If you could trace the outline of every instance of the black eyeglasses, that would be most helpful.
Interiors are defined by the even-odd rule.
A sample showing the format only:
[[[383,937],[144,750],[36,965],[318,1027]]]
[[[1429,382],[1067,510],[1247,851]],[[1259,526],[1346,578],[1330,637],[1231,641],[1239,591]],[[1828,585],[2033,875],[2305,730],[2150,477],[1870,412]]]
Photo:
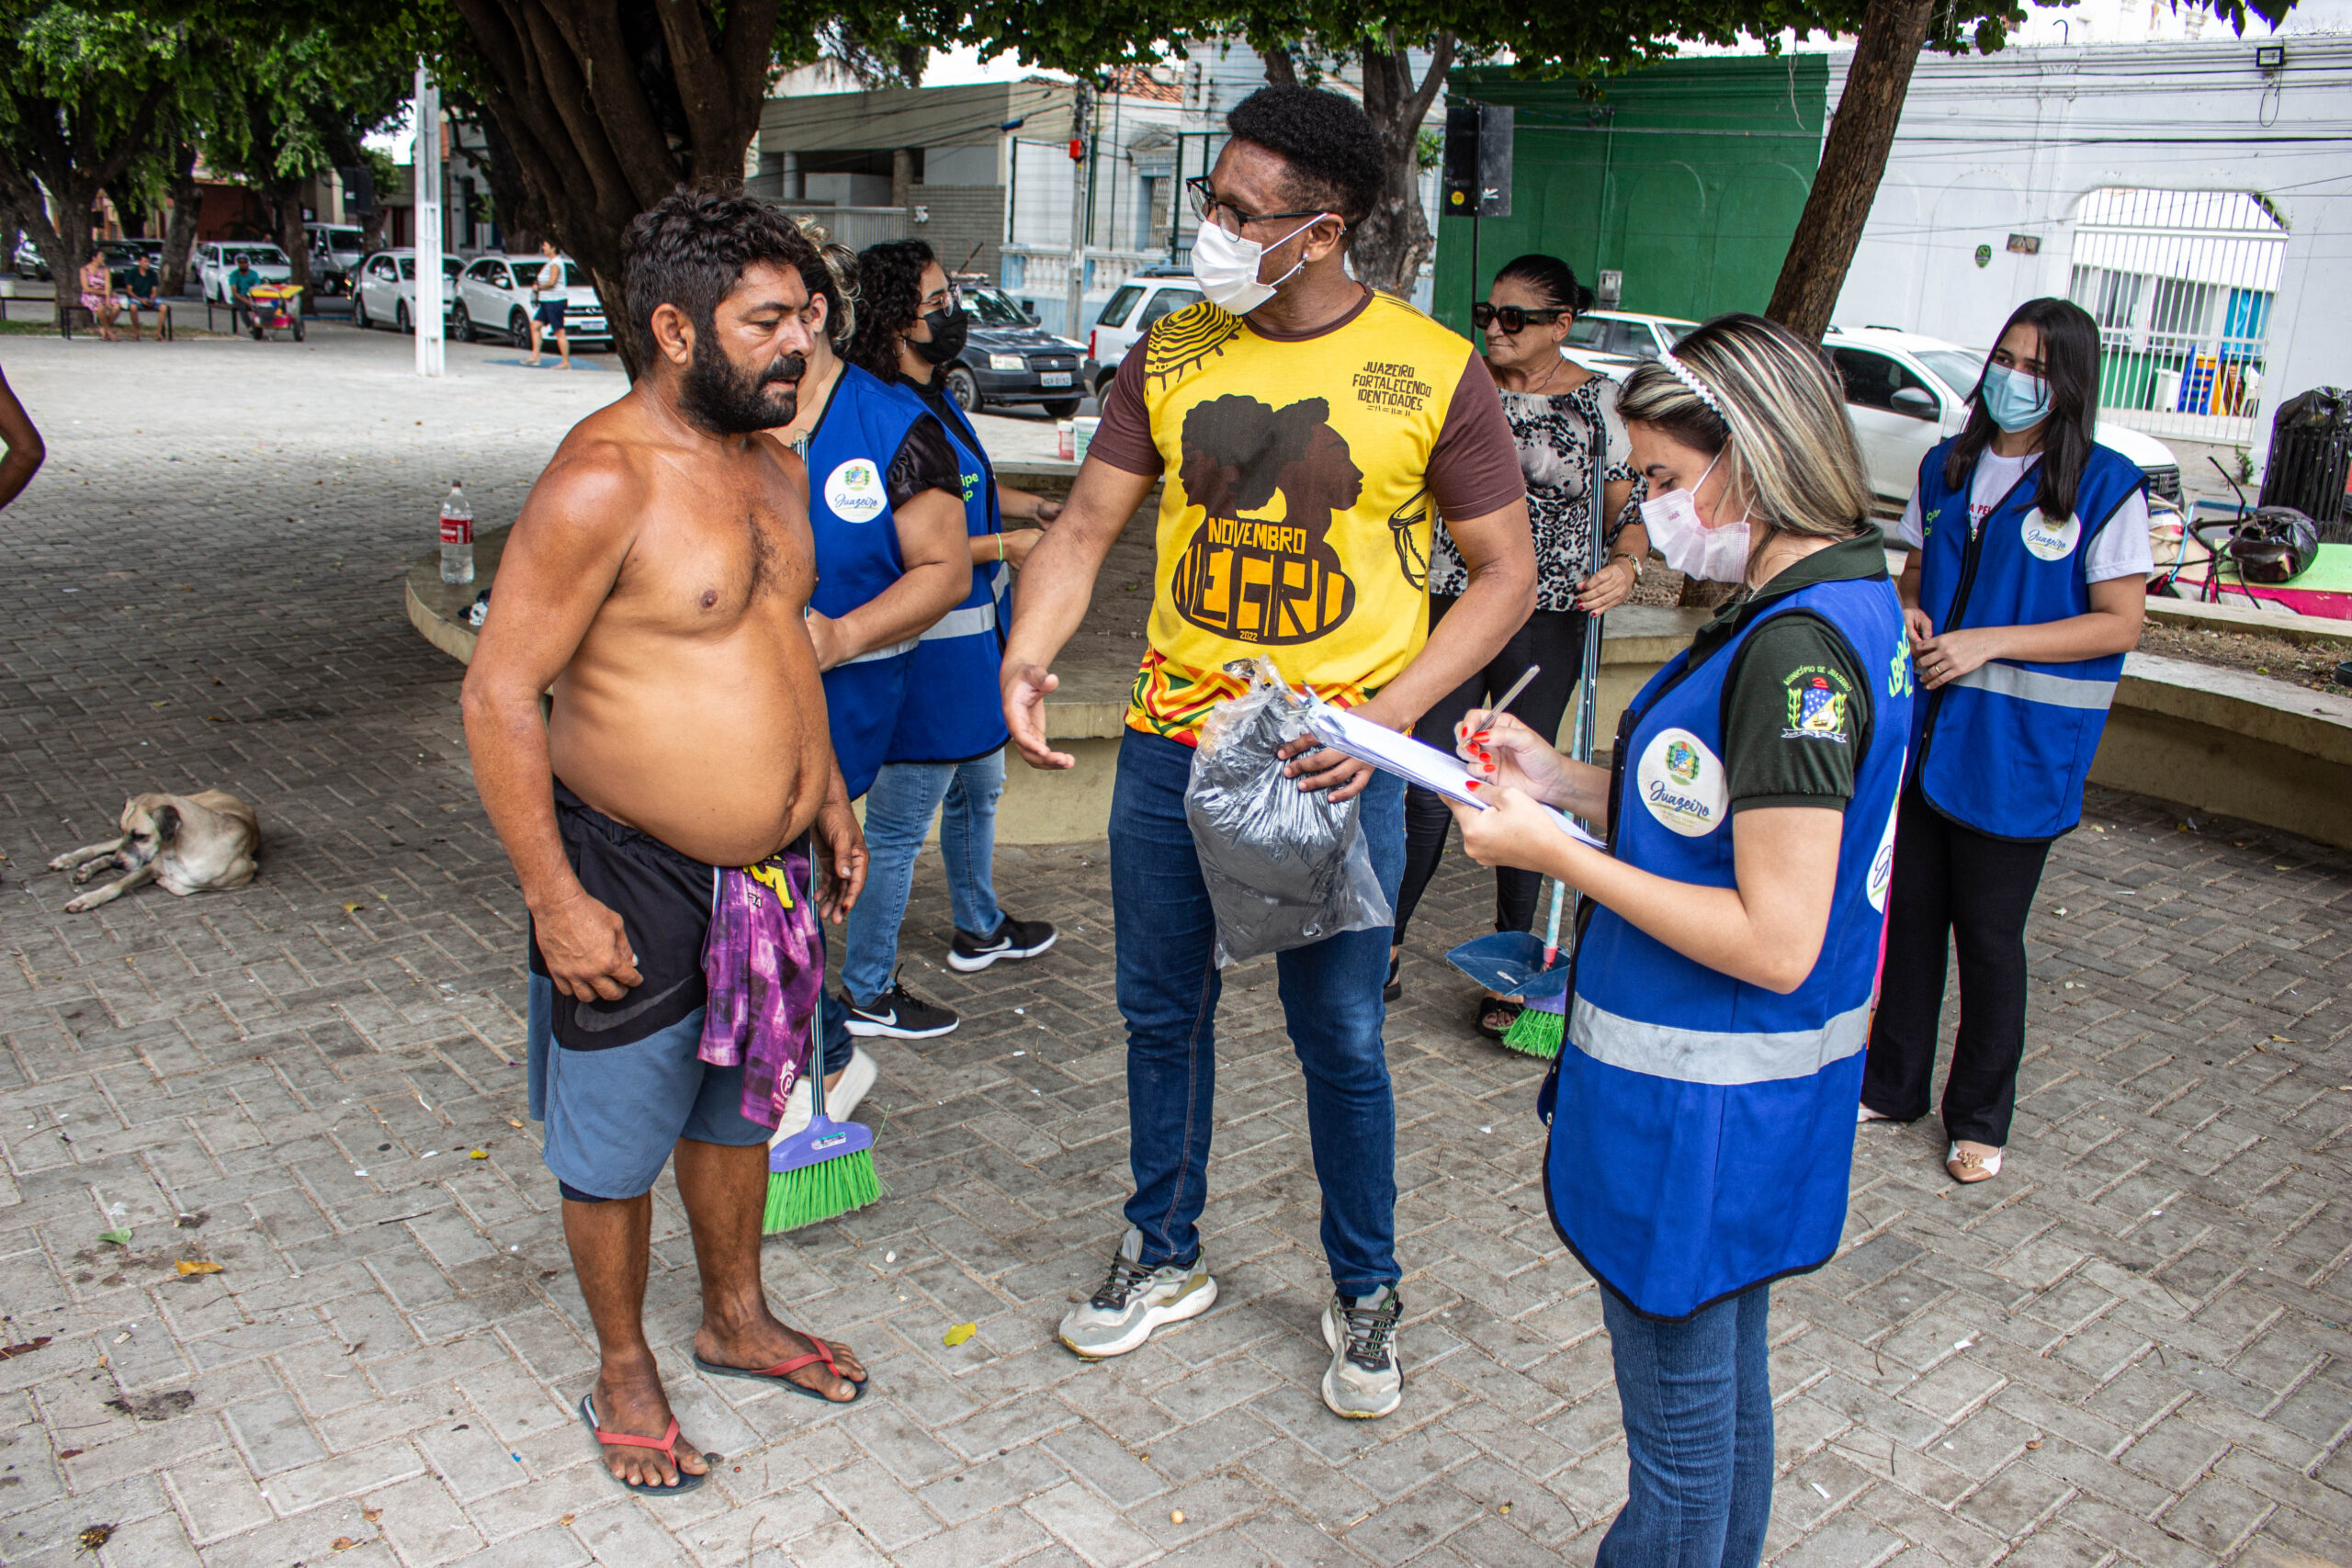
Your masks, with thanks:
[[[1573,314],[1563,308],[1529,310],[1514,306],[1498,306],[1482,301],[1473,305],[1471,314],[1475,327],[1482,331],[1498,324],[1506,334],[1516,334],[1531,323],[1550,324],[1565,314]]]
[[[1238,233],[1239,230],[1256,222],[1284,219],[1317,219],[1330,215],[1325,209],[1251,214],[1216,196],[1205,175],[1187,178],[1185,184],[1195,216],[1204,223],[1219,222],[1216,215],[1220,209],[1233,220],[1227,227],[1229,232]]]

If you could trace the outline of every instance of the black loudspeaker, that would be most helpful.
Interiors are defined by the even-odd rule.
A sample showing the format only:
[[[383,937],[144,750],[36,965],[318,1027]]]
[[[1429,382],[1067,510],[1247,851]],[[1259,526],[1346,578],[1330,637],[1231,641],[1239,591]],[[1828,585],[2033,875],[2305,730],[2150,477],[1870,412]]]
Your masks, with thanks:
[[[368,215],[375,211],[376,204],[371,170],[367,164],[349,166],[339,166],[336,172],[344,191],[346,214]]]
[[[1443,185],[1441,211],[1443,216],[1509,217],[1511,212],[1512,149],[1515,112],[1510,107],[1457,102],[1449,105],[1442,165]]]

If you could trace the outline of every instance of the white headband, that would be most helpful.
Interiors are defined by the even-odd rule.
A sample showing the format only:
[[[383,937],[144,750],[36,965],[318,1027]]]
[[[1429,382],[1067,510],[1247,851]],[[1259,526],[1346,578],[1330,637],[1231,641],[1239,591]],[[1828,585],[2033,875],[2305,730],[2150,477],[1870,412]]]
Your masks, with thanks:
[[[1658,359],[1679,381],[1720,418],[1724,417],[1722,408],[1714,394],[1701,378],[1670,351],[1662,349]]]

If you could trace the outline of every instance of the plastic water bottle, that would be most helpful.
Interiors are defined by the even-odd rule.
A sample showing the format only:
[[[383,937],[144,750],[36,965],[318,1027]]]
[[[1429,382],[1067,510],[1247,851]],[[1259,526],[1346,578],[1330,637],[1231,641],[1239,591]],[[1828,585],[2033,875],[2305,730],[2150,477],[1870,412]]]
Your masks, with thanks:
[[[441,581],[453,585],[471,583],[475,578],[473,513],[464,495],[461,483],[455,480],[440,509],[439,530],[441,547]]]

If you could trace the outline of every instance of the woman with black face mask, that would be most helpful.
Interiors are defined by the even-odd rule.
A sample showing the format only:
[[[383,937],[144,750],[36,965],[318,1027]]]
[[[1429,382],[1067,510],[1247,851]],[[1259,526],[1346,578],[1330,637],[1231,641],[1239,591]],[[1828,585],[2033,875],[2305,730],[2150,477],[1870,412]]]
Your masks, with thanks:
[[[922,637],[911,655],[910,694],[866,802],[865,823],[870,856],[866,890],[849,918],[842,976],[849,996],[848,1027],[854,1033],[910,1038],[946,1033],[959,1023],[955,1012],[908,994],[897,979],[899,933],[922,840],[938,814],[955,929],[945,962],[955,972],[975,973],[1001,959],[1027,959],[1048,950],[1058,936],[1053,924],[1015,919],[998,906],[991,880],[995,813],[1004,783],[1003,747],[1008,738],[999,696],[999,663],[1012,575],[1042,533],[1035,525],[1007,532],[1004,518],[1050,523],[1059,505],[998,482],[976,427],[945,389],[944,371],[965,346],[969,323],[951,282],[927,243],[909,240],[870,247],[859,255],[857,321],[843,355],[854,365],[920,400],[945,429],[960,460],[970,569],[968,592],[956,608]]]

